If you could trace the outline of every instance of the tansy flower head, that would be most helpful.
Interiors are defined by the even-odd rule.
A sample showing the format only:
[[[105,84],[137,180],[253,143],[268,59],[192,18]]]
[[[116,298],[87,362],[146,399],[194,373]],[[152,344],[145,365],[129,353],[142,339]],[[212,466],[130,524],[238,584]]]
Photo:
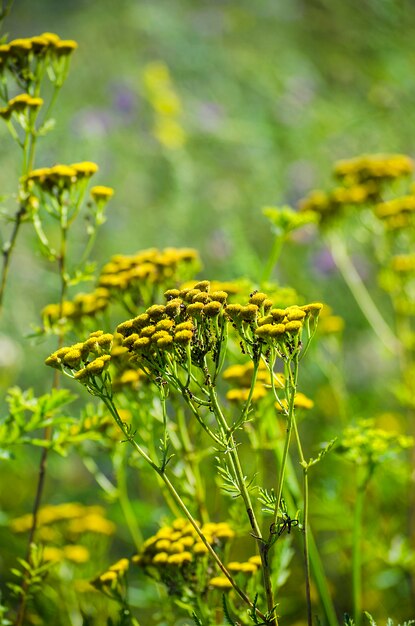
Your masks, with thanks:
[[[114,191],[111,187],[103,186],[95,186],[91,188],[90,193],[92,197],[96,202],[104,200],[108,200],[114,195]]]

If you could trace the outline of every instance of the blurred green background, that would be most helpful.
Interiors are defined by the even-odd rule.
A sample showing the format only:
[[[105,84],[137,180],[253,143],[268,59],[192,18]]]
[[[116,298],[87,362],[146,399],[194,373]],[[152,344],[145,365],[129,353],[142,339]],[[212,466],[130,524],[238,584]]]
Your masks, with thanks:
[[[194,246],[200,250],[207,275],[228,279],[248,273],[257,278],[272,242],[270,228],[260,209],[265,205],[293,204],[313,187],[325,187],[333,160],[366,152],[411,152],[414,143],[413,106],[415,98],[414,2],[402,0],[276,0],[206,0],[119,0],[79,1],[16,0],[5,27],[11,38],[51,31],[80,43],[55,112],[56,128],[39,143],[36,167],[91,159],[100,165],[97,182],[115,187],[117,193],[110,205],[108,221],[100,233],[95,252],[99,266],[113,253],[131,253],[149,246]],[[21,337],[38,317],[39,308],[56,299],[56,278],[40,257],[34,265],[30,228],[26,228],[26,237],[20,239],[12,267],[14,278],[8,291],[9,311],[4,324],[14,326]],[[155,113],[146,95],[142,77],[150,63],[163,62],[169,67],[173,89],[182,103],[178,121],[185,134],[184,144],[175,150],[164,147],[153,135]],[[312,267],[325,259],[309,258],[298,240],[284,255],[279,268],[279,281],[295,286],[306,297],[323,299],[322,284],[316,287],[302,266]],[[4,205],[14,211],[14,197],[20,165],[18,151],[3,124],[0,128],[0,187]]]

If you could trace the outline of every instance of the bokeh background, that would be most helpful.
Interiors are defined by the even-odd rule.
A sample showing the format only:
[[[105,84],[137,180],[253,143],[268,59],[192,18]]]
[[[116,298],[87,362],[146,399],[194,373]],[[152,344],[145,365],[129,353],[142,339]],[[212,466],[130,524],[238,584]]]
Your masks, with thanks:
[[[107,223],[101,231],[94,255],[100,266],[115,252],[132,253],[144,247],[196,246],[200,251],[208,274],[228,279],[245,274],[249,266],[253,278],[259,275],[273,236],[260,208],[267,205],[295,204],[309,189],[327,185],[333,160],[366,152],[410,152],[413,148],[415,84],[414,3],[407,0],[277,0],[237,0],[120,0],[78,1],[16,0],[5,27],[12,38],[50,31],[79,42],[69,76],[55,110],[56,128],[41,141],[36,166],[92,159],[100,165],[99,182],[116,188]],[[15,303],[6,322],[25,334],[45,302],[45,288],[53,301],[56,287],[55,278],[41,259],[34,265],[29,231],[25,240],[21,239],[13,264],[15,279],[8,296]],[[156,62],[167,65],[178,110],[174,120],[181,135],[160,143],[154,132],[160,118],[146,89],[146,74]],[[294,243],[294,252],[286,251],[278,269],[280,282],[293,284],[306,297],[320,298],[302,264],[329,272],[330,260],[323,255],[311,259]],[[0,129],[0,187],[4,205],[13,210],[20,156],[4,125]],[[42,284],[41,302],[36,297]]]

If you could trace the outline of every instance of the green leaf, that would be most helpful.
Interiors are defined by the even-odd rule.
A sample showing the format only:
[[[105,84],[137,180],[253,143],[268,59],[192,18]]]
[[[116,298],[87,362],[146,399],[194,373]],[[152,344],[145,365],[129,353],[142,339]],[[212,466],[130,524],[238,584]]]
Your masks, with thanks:
[[[49,118],[38,128],[37,133],[38,136],[44,136],[48,133],[53,130],[56,124],[56,120],[53,118]]]
[[[265,216],[270,220],[274,227],[275,234],[278,236],[285,236],[291,232],[308,224],[317,222],[318,217],[316,213],[310,211],[298,212],[287,206],[283,206],[281,207],[265,207],[262,211]]]

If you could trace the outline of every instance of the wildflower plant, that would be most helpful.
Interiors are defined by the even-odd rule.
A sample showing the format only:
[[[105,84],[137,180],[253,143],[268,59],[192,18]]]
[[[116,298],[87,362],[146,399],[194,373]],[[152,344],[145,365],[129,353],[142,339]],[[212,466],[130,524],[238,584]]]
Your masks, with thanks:
[[[271,580],[269,552],[277,537],[274,529],[279,524],[286,463],[293,430],[298,443],[307,486],[307,472],[309,465],[303,457],[295,416],[295,404],[300,360],[306,352],[315,332],[319,313],[322,307],[319,303],[282,309],[275,307],[265,293],[253,292],[247,304],[228,304],[228,294],[224,291],[210,291],[210,281],[203,280],[194,284],[192,288],[170,289],[165,292],[165,304],[152,304],[145,312],[118,325],[117,332],[122,338],[121,346],[128,350],[131,366],[141,370],[158,389],[163,415],[163,427],[158,458],[151,457],[129,426],[122,421],[115,402],[111,379],[111,354],[113,335],[94,331],[85,342],[61,348],[46,359],[46,364],[59,369],[85,386],[89,392],[103,401],[127,439],[161,479],[174,502],[187,517],[204,545],[241,598],[252,608],[254,603],[239,586],[228,571],[179,495],[167,474],[167,466],[172,460],[170,441],[170,420],[168,413],[168,399],[170,391],[180,395],[191,415],[218,450],[218,469],[225,490],[242,499],[250,529],[261,558],[266,604],[266,610],[255,608],[269,624],[278,624]],[[258,520],[258,506],[253,503],[251,495],[253,479],[248,480],[241,465],[238,434],[251,419],[252,401],[260,364],[264,363],[268,376],[268,385],[277,405],[287,422],[286,435],[279,476],[275,484],[275,497],[269,530],[265,537]],[[225,407],[221,406],[217,391],[218,380],[227,356],[228,341],[238,344],[242,353],[250,358],[253,369],[250,387],[244,404],[235,416],[228,416]],[[311,605],[309,583],[309,559],[307,543],[308,504],[306,495],[304,521],[307,598],[311,620]],[[284,385],[275,370],[278,363],[283,367]]]
[[[197,625],[251,624],[277,626],[295,614],[312,626],[315,613],[322,624],[337,626],[344,601],[352,607],[354,618],[345,615],[345,624],[360,626],[367,600],[363,574],[367,547],[364,541],[366,503],[387,460],[398,466],[404,453],[413,446],[413,437],[384,428],[370,417],[353,425],[338,360],[348,329],[337,310],[318,302],[308,302],[290,286],[283,288],[274,283],[274,267],[293,232],[305,226],[317,225],[369,322],[386,346],[399,349],[402,381],[394,393],[411,415],[413,407],[413,291],[414,285],[412,160],[402,155],[364,156],[338,163],[333,170],[337,186],[326,192],[314,192],[301,202],[299,209],[268,207],[262,211],[272,225],[274,245],[260,275],[229,283],[198,279],[202,263],[195,248],[151,248],[131,254],[114,254],[96,275],[91,253],[114,190],[98,181],[98,164],[86,161],[37,167],[37,140],[54,127],[51,114],[78,44],[50,33],[0,43],[0,115],[22,153],[22,161],[11,231],[4,244],[0,298],[2,302],[21,224],[32,224],[38,249],[56,273],[56,297],[42,308],[35,340],[55,340],[55,347],[45,360],[52,383],[48,394],[14,387],[8,391],[6,417],[0,420],[0,460],[6,464],[29,446],[41,450],[32,511],[9,516],[8,529],[14,541],[28,539],[7,576],[6,606],[0,605],[1,624],[40,623],[54,612],[58,624],[77,623],[140,626],[151,612],[153,623],[174,624],[181,616]],[[188,139],[182,125],[183,105],[166,64],[156,61],[147,65],[143,75],[145,95],[153,113],[153,133],[181,184],[189,165],[184,159]],[[330,562],[330,542],[323,539],[336,525],[324,511],[327,483],[332,494],[341,457],[355,468],[351,541],[332,542],[341,565],[351,551],[351,589],[347,600],[337,598]],[[374,250],[381,266],[378,280],[391,299],[396,325],[392,329],[378,310],[348,256],[343,240],[338,235],[339,224],[377,234]],[[52,495],[53,502],[44,502],[48,457],[55,454],[68,458],[74,457],[98,487],[106,508],[93,502],[64,501],[64,494]],[[320,444],[315,414],[322,414],[321,399],[302,383],[318,366],[324,370],[342,407],[330,430],[333,435]],[[162,602],[140,582],[145,575],[163,591]],[[405,576],[411,580],[415,552],[405,551]],[[72,390],[77,384],[81,400],[63,386],[64,375]],[[83,281],[93,282],[89,291],[77,291]],[[336,468],[332,475],[323,476],[328,463]],[[81,407],[87,392],[92,398]]]

